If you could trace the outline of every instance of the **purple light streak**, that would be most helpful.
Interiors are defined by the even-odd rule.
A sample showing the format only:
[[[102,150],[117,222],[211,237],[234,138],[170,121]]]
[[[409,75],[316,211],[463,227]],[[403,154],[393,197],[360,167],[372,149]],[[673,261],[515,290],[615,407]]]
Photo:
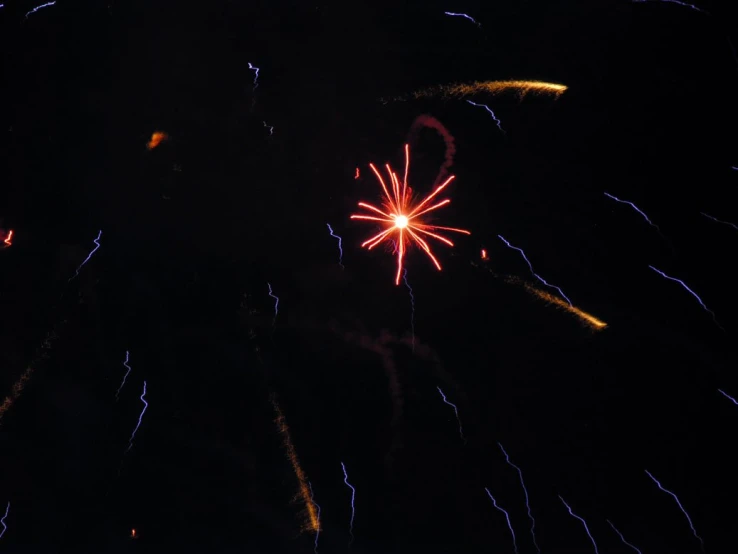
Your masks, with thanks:
[[[475,19],[470,16],[466,14],[462,13],[444,12],[445,15],[456,17],[462,17],[469,20],[475,24],[480,28],[481,28],[481,24],[476,21]]]
[[[353,527],[355,515],[355,489],[349,482],[346,468],[343,462],[340,461],[344,476],[344,482],[351,490],[351,514],[349,531],[351,538],[349,545],[351,545],[354,540]]]
[[[77,269],[75,275],[70,278],[68,282],[70,282],[77,276],[78,276],[81,269],[90,259],[95,252],[99,249],[100,245],[99,241],[101,237],[102,231],[99,229],[99,233],[96,239],[93,241],[96,245],[87,257]]]
[[[143,383],[143,391],[140,399],[144,404],[144,406],[138,420],[138,422],[130,438],[128,447],[125,452],[127,453],[132,447],[133,441],[138,430],[141,424],[143,415],[148,407],[148,403],[145,399],[146,391],[146,380]]]
[[[574,513],[571,508],[559,494],[560,499],[567,509],[570,515],[575,518],[582,522],[586,532],[592,543],[594,548],[595,554],[600,554],[596,543],[589,529],[585,520],[579,516]]]
[[[714,322],[721,330],[725,331],[725,329],[717,322],[715,314],[709,309],[707,307],[698,295],[692,290],[682,281],[676,278],[671,277],[667,275],[663,272],[659,270],[654,267],[649,265],[648,267],[661,275],[665,278],[669,280],[674,281],[682,285],[692,296],[696,298],[705,311],[711,315]]]
[[[254,71],[255,75],[253,83],[253,90],[255,91],[258,86],[258,82],[259,72],[260,68],[253,66],[250,62],[246,62],[248,63],[248,68]]]
[[[556,289],[559,293],[567,302],[570,306],[574,306],[570,300],[563,292],[560,288],[547,282],[539,275],[534,272],[533,267],[531,263],[522,249],[514,246],[509,243],[505,238],[500,235],[497,236],[510,248],[519,251],[528,265],[531,272],[537,279],[545,285],[551,288]]]
[[[412,350],[414,353],[415,341],[415,300],[412,287],[410,285],[407,279],[407,268],[404,268],[403,279],[406,286],[409,292],[411,303],[411,322],[412,344]]]
[[[499,130],[505,135],[505,130],[501,127],[501,122],[494,113],[491,108],[484,104],[478,104],[470,100],[465,100],[470,104],[474,106],[481,107],[485,108],[491,116],[495,122]]]
[[[279,298],[273,294],[272,288],[270,283],[267,283],[268,287],[268,292],[269,296],[275,299],[275,303],[274,308],[275,313],[273,321],[273,327],[276,323],[276,320],[278,313]]]
[[[115,396],[117,402],[118,401],[120,392],[125,383],[127,378],[131,371],[131,367],[128,365],[129,357],[129,353],[130,352],[126,351],[126,356],[125,360],[123,364],[127,369],[127,371],[124,376]]]
[[[308,482],[310,493],[310,500],[316,508],[317,512],[317,517],[319,523],[320,521],[321,508],[314,499],[314,495],[312,486],[311,482]],[[314,553],[317,554],[318,550],[318,544],[320,532],[320,522],[317,528],[314,543]]]
[[[446,396],[440,387],[437,386],[437,390],[438,390],[441,396],[444,403],[452,407],[454,411],[457,421],[459,425],[459,430],[460,436],[466,444],[466,439],[464,438],[462,426],[458,411],[458,409],[456,405],[448,401]]]
[[[647,475],[652,479],[659,489],[673,497],[677,504],[680,509],[685,516],[687,520],[691,530],[695,538],[699,541],[701,546],[701,549],[704,553],[704,542],[702,538],[698,535],[695,529],[692,521],[690,517],[682,505],[676,494],[664,488],[661,484],[648,470],[644,470]]]
[[[345,268],[342,262],[343,251],[342,248],[342,238],[335,234],[330,224],[326,223],[328,229],[331,236],[337,239],[338,243],[339,255],[339,260],[338,264],[342,269],[346,269]]]
[[[43,8],[52,6],[56,4],[56,1],[52,1],[38,6],[34,8],[30,11],[26,13],[25,18],[27,19],[29,15],[34,13]]]
[[[737,406],[738,406],[738,400],[737,400],[733,397],[729,395],[724,391],[720,389],[717,389],[721,394],[731,401]]]
[[[660,228],[652,222],[648,216],[632,202],[620,199],[604,191],[604,195],[620,203],[629,205],[643,217],[649,225],[653,227],[661,234]]]
[[[607,522],[611,527],[618,535],[623,543],[631,548],[640,554],[643,554],[641,550],[636,547],[632,544],[626,541],[623,535],[615,526],[610,520],[606,520]]]
[[[10,502],[8,502],[6,509],[6,511],[2,518],[0,518],[0,523],[3,527],[3,529],[0,533],[0,538],[3,536],[7,529],[7,525],[5,524],[5,520],[7,517],[9,512],[10,506]]]
[[[515,534],[510,520],[509,513],[498,505],[495,499],[490,492],[488,488],[484,487],[495,508],[500,511],[504,514],[511,534],[515,553],[518,554],[518,549]]]
[[[700,214],[716,222],[730,226],[737,230],[738,230],[738,225],[725,221],[720,220],[714,217],[703,212],[699,212],[702,213]]]
[[[522,471],[519,467],[512,463],[506,451],[499,441],[498,444],[502,451],[506,459],[506,462],[515,469],[516,469],[519,475],[520,482],[524,492],[525,498],[525,502],[529,519],[531,520],[531,531],[533,542],[539,554],[541,551],[537,543],[535,533],[535,521],[531,511],[528,492],[524,481]]]
[[[664,3],[670,3],[686,7],[699,12],[704,13],[709,15],[709,12],[708,12],[693,5],[677,0],[633,0],[633,3],[659,2]]]

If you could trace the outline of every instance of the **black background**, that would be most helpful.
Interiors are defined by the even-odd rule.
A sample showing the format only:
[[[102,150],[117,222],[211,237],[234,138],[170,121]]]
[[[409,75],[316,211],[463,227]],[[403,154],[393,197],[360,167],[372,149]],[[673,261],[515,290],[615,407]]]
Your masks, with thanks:
[[[300,461],[323,510],[319,552],[347,552],[350,506],[339,462],[344,461],[356,491],[355,552],[513,552],[504,516],[493,508],[484,486],[510,514],[521,554],[534,553],[521,485],[496,444],[502,444],[526,477],[539,545],[547,553],[593,552],[581,523],[567,514],[559,494],[586,520],[602,552],[633,552],[609,529],[608,518],[643,552],[695,552],[700,548],[674,501],[644,474],[646,468],[678,495],[710,551],[726,551],[735,517],[734,437],[738,408],[716,390],[738,393],[735,364],[736,307],[734,260],[738,231],[699,214],[736,222],[738,68],[718,5],[700,4],[710,15],[665,2],[220,2],[60,2],[27,16],[35,4],[7,2],[0,10],[2,65],[0,227],[16,232],[12,246],[0,252],[0,390],[4,396],[29,364],[35,374],[0,425],[0,506],[12,502],[0,546],[6,552],[312,552],[314,536],[303,531],[295,476],[284,454],[269,398],[274,394],[285,414]],[[372,226],[348,220],[359,199],[375,200],[380,192],[367,163],[402,165],[402,146],[415,119],[425,113],[439,119],[456,139],[455,180],[441,222],[473,230],[452,249],[434,248],[445,268],[440,274],[418,250],[407,256],[408,278],[415,296],[415,351],[410,348],[410,299],[405,285],[395,287],[392,252],[359,248]],[[435,85],[514,78],[568,84],[562,97],[475,94],[469,99],[492,106],[506,132],[502,135],[486,112],[459,99],[390,100]],[[610,326],[599,334],[494,274],[533,279],[519,253],[505,247],[498,234],[525,250],[536,271]],[[445,153],[441,138],[427,130],[412,145],[411,180],[416,191],[427,192]],[[722,331],[686,290],[648,269],[648,264],[685,281],[715,313]],[[131,450],[123,455],[140,412],[144,379],[149,405]],[[604,191],[637,204],[661,230],[661,235],[630,207],[604,197]],[[438,386],[458,405],[466,441],[461,440],[452,409],[441,401]],[[101,229],[101,246],[76,279],[70,280]],[[156,129],[171,137],[151,152],[145,145]],[[343,271],[327,223],[343,238]],[[132,371],[116,402],[127,350]],[[442,14],[447,11],[470,13],[481,25]],[[276,321],[267,282],[281,300]],[[256,89],[248,63],[261,68]]]

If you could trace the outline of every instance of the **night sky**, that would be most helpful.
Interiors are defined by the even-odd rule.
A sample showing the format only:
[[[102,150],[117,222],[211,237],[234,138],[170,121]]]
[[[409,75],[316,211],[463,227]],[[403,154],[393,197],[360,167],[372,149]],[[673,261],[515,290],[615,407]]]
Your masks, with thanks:
[[[37,3],[6,1],[0,9],[0,246],[12,229],[11,244],[0,251],[0,397],[12,399],[0,420],[0,549],[1,553],[75,552],[312,553],[316,544],[272,404],[278,405],[321,514],[318,553],[516,553],[509,526],[484,489],[508,512],[519,553],[544,554],[594,553],[596,547],[560,497],[585,521],[600,553],[698,553],[701,547],[678,503],[646,475],[646,470],[678,497],[708,553],[734,552],[738,408],[736,336],[738,328],[735,257],[738,223],[738,61],[731,49],[738,36],[718,2],[703,1],[697,10],[671,2],[501,0],[496,2],[378,1],[59,1],[30,14]],[[471,236],[453,235],[454,248],[433,242],[442,272],[416,247],[406,254],[407,284],[394,285],[396,260],[391,247],[360,248],[377,226],[349,219],[361,199],[377,204],[381,191],[368,163],[403,168],[405,142],[411,147],[410,183],[418,194],[429,194],[447,152],[442,138],[433,129],[409,132],[421,115],[438,119],[456,141],[448,206],[437,212],[437,224],[470,229]],[[411,93],[440,85],[512,79],[560,83],[569,87],[561,96],[509,93],[414,99]],[[498,235],[524,250],[538,275],[561,289],[576,307],[608,323],[597,332],[572,314],[536,297],[524,283],[557,296]],[[507,462],[500,444],[523,475],[535,524],[534,537],[518,472]],[[356,492],[353,543],[350,536],[351,491],[344,482],[342,461]],[[156,130],[169,136],[152,150],[146,146]],[[487,105],[501,121],[502,133],[488,112],[465,101]],[[648,267],[685,282],[696,296]],[[99,248],[79,270],[100,232]],[[342,238],[343,256],[328,227]]]

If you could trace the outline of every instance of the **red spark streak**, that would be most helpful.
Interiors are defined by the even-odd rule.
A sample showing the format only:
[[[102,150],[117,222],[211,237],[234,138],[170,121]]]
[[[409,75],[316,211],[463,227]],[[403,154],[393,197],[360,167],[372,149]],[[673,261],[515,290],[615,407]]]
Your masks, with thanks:
[[[7,246],[11,246],[12,244],[12,242],[13,230],[10,230],[7,236],[4,241],[4,242]]]
[[[451,231],[471,235],[468,230],[424,224],[422,216],[450,203],[450,199],[445,199],[432,205],[426,206],[456,177],[450,176],[429,195],[417,204],[412,203],[412,190],[408,185],[409,155],[409,145],[405,144],[405,165],[404,178],[401,185],[397,175],[387,163],[385,166],[388,173],[392,190],[391,194],[382,176],[373,164],[368,164],[378,179],[384,194],[383,210],[364,202],[358,202],[359,206],[370,211],[372,215],[350,215],[351,219],[375,221],[385,224],[385,229],[360,245],[370,250],[375,246],[397,234],[397,271],[395,284],[399,285],[403,267],[403,259],[409,243],[414,242],[422,248],[440,272],[441,266],[433,254],[429,245],[420,235],[431,237],[453,247],[450,240],[434,232],[436,230]]]

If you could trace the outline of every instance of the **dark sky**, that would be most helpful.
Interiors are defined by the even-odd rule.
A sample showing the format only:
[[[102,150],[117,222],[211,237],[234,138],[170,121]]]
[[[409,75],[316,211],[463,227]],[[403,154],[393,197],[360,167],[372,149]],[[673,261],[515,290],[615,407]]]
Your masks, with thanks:
[[[726,553],[737,513],[734,440],[738,408],[717,390],[737,395],[735,256],[738,229],[708,218],[738,223],[737,61],[729,43],[738,39],[717,2],[698,4],[707,14],[668,2],[504,1],[495,2],[63,1],[27,16],[34,3],[6,1],[1,9],[0,238],[13,228],[13,245],[0,252],[0,397],[12,395],[13,385],[29,367],[33,369],[22,393],[0,420],[0,518],[10,501],[2,552],[313,553],[315,535],[304,531],[297,479],[285,454],[270,398],[276,399],[289,425],[294,448],[322,509],[319,553],[349,552],[350,491],[343,482],[342,461],[357,492],[353,553],[514,552],[510,530],[483,490],[486,486],[510,516],[520,554],[536,553],[519,478],[500,450],[501,443],[526,478],[538,546],[547,554],[593,553],[582,523],[568,515],[559,495],[586,521],[601,553],[633,552],[608,526],[608,519],[642,552],[695,553],[701,547],[676,503],[646,476],[647,469],[681,499],[708,551]],[[380,195],[368,163],[401,165],[412,122],[424,114],[438,119],[456,139],[450,206],[439,212],[439,223],[471,229],[452,249],[437,245],[442,273],[416,248],[406,258],[415,311],[405,285],[395,286],[392,251],[359,248],[373,228],[348,219],[359,201]],[[506,79],[545,80],[570,87],[561,97],[475,94],[466,98],[493,108],[504,134],[483,109],[453,98],[393,101],[420,89],[445,84]],[[506,247],[497,235],[524,249],[538,274],[562,288],[575,305],[609,323],[595,333],[570,314],[537,299],[504,275],[537,285],[520,254]],[[444,158],[444,142],[430,130],[412,137],[411,183],[427,194]],[[687,290],[649,269],[649,264],[685,282],[714,313],[720,328]],[[124,454],[141,411],[144,380],[148,405],[132,447]],[[635,203],[659,229],[604,192]],[[150,152],[145,145],[156,129],[170,137]],[[437,386],[458,406],[464,441],[452,408],[443,403]],[[344,270],[327,223],[342,237]],[[75,277],[101,230],[100,248]],[[127,351],[132,369],[117,398]],[[445,15],[445,11],[468,13],[480,23]],[[269,285],[280,300],[276,320]],[[260,68],[257,88],[249,63]]]

